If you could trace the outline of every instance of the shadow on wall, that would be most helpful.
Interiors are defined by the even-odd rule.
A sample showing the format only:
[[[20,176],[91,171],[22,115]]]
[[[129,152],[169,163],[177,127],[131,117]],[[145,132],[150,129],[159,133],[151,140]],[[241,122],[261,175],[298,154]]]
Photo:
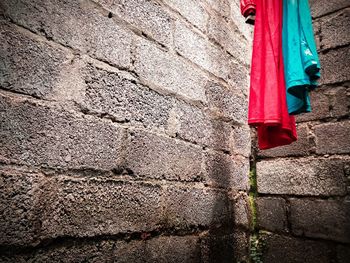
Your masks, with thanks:
[[[212,214],[210,227],[207,235],[202,240],[202,258],[203,262],[230,263],[235,262],[234,235],[234,214],[232,200],[229,195],[229,191],[226,189],[222,191],[223,195],[216,193],[213,202]],[[230,177],[230,168],[222,153],[220,152],[213,151],[210,160],[207,164],[207,175],[211,185],[227,187],[231,186]],[[217,123],[212,122],[212,129],[215,130],[213,134],[219,134]],[[214,145],[219,145],[223,143],[218,140],[217,136]]]

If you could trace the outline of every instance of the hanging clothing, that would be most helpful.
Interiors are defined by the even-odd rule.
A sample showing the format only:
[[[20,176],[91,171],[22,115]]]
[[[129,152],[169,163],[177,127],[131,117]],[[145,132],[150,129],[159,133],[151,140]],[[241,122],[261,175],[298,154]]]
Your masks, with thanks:
[[[249,124],[257,127],[259,149],[266,149],[288,144],[294,142],[297,138],[295,121],[294,117],[289,115],[287,106],[282,47],[282,14],[283,8],[282,1],[268,0],[255,0],[256,8],[256,12],[253,47],[253,52],[251,70],[248,121]]]
[[[283,50],[287,96],[288,112],[291,114],[298,114],[311,111],[311,106],[309,92],[317,86],[317,80],[320,76],[320,65],[313,33],[311,15],[308,0],[283,0],[283,27],[282,34]]]

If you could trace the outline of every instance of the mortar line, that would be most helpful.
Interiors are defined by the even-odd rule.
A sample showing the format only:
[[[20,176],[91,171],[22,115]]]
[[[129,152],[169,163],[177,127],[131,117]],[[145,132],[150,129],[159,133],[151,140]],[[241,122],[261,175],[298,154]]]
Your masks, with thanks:
[[[331,15],[338,12],[342,10],[350,7],[350,5],[344,7],[342,7],[333,11],[328,12],[319,16],[311,18],[314,20],[317,20],[321,18],[323,18],[329,15]]]
[[[148,231],[136,231],[131,233],[123,232],[118,233],[114,234],[103,234],[92,236],[83,236],[79,237],[69,236],[61,236],[50,238],[45,239],[41,239],[38,244],[30,246],[8,245],[9,246],[3,245],[0,246],[0,253],[4,255],[5,254],[13,255],[15,251],[19,254],[29,254],[38,250],[48,251],[54,248],[58,248],[67,246],[75,243],[82,244],[113,240],[114,241],[124,241],[129,243],[131,241],[145,241],[150,240],[164,236],[167,237],[181,237],[198,236],[202,233],[206,233],[209,229],[209,227],[199,226],[201,225],[195,226],[193,225],[188,227],[188,229],[177,229],[176,227],[166,228],[159,228]],[[142,236],[143,233],[149,234],[151,238],[144,239]]]
[[[62,169],[47,167],[20,165],[16,163],[0,163],[0,170],[6,171],[7,168],[14,169],[19,172],[25,172],[30,170],[32,174],[40,174],[46,178],[74,180],[80,179],[87,180],[108,181],[118,183],[142,184],[152,186],[157,186],[162,187],[170,185],[182,188],[200,189],[214,191],[224,193],[230,193],[233,188],[228,188],[210,185],[207,185],[205,181],[184,181],[164,179],[163,178],[137,177],[126,173],[116,174],[109,170],[102,170],[78,168],[74,169],[68,168]],[[245,190],[237,190],[241,192]]]
[[[316,50],[320,53],[324,55],[332,51],[336,51],[340,49],[347,48],[345,47],[350,47],[350,43],[346,43],[344,44],[338,45],[333,47],[323,48],[318,50]],[[321,66],[322,68],[322,65]]]
[[[347,194],[341,195],[322,194],[318,195],[313,195],[311,194],[307,195],[283,193],[263,193],[259,192],[259,197],[268,198],[274,198],[293,199],[301,199],[313,201],[321,200],[325,201],[329,200],[340,201],[344,201],[345,197],[346,199]]]
[[[346,159],[350,158],[350,157],[349,153],[323,153],[318,154],[312,153],[314,154],[304,155],[295,155],[270,157],[265,157],[257,156],[257,162],[265,161],[292,160],[325,160],[342,159]],[[326,158],[325,155],[330,155]]]
[[[303,235],[299,235],[293,234],[291,231],[290,233],[286,232],[278,232],[280,233],[271,232],[270,230],[262,229],[262,231],[266,234],[275,234],[281,236],[287,237],[304,241],[309,241],[320,242],[326,244],[328,244],[335,247],[339,245],[339,244],[344,245],[348,247],[350,247],[350,245],[348,242],[344,241],[328,239],[326,239],[318,237],[312,237]]]
[[[309,124],[313,126],[313,127],[316,126],[329,123],[332,124],[337,123],[341,123],[345,121],[350,120],[350,115],[349,113],[341,116],[335,117],[324,117],[320,119],[308,120],[303,121],[303,120],[297,122],[297,124]]]

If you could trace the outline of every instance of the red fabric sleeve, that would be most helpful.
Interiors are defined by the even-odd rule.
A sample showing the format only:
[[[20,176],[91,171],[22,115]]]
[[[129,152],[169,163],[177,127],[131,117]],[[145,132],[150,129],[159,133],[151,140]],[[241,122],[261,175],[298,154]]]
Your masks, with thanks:
[[[241,0],[240,2],[241,14],[245,17],[253,13],[255,13],[256,5],[255,0]]]

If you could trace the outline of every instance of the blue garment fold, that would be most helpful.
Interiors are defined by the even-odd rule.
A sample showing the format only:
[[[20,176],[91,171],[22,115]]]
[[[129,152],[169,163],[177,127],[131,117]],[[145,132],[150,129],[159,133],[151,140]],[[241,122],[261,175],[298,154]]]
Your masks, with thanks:
[[[286,81],[287,97],[288,110],[289,114],[298,114],[311,111],[311,106],[309,94],[309,91],[317,87],[317,81],[320,77],[320,65],[313,33],[312,22],[308,0],[283,0],[283,24],[282,37],[285,77]]]

